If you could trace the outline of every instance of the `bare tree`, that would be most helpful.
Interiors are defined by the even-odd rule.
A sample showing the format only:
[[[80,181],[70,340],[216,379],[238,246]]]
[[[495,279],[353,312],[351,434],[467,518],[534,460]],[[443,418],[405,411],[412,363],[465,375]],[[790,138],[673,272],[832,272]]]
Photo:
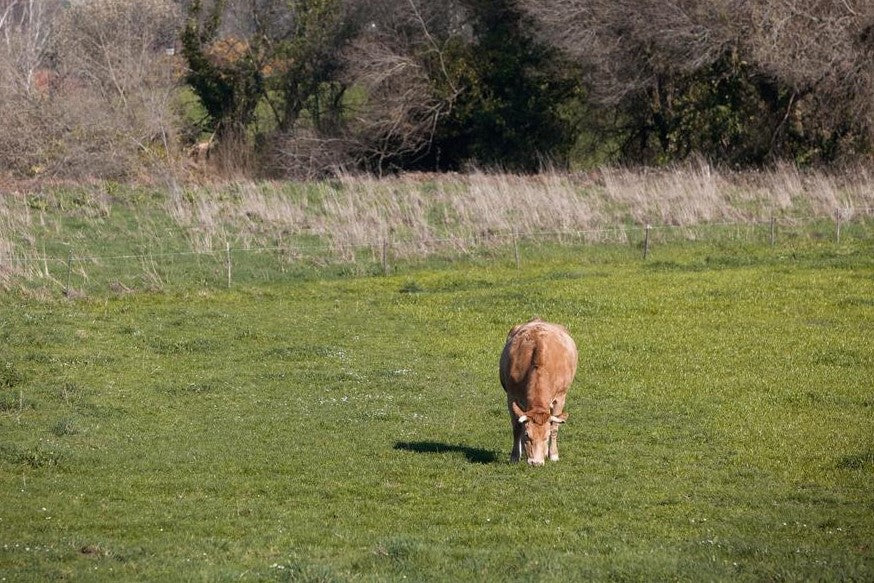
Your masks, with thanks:
[[[743,38],[743,45],[761,73],[780,81],[791,94],[791,100],[782,119],[781,128],[788,123],[798,124],[797,131],[806,132],[816,131],[828,133],[834,140],[840,140],[852,134],[866,136],[870,146],[874,144],[874,3],[867,0],[842,0],[834,2],[811,0],[801,2],[785,0],[759,0],[749,4],[750,25]]]
[[[45,66],[50,42],[54,16],[60,6],[59,1],[33,0],[11,0],[0,13],[0,34],[2,34],[5,79],[6,83],[14,83],[18,90],[31,96],[35,88],[36,76],[40,67]]]
[[[354,111],[352,129],[356,153],[363,160],[367,160],[380,174],[393,159],[418,153],[428,149],[440,119],[450,111],[461,90],[448,70],[445,54],[455,38],[446,18],[453,8],[436,10],[433,4],[417,3],[413,0],[403,0],[386,5],[385,10],[375,13],[382,18],[373,21],[365,33],[360,36],[347,53],[349,83],[363,89],[367,97]]]
[[[9,2],[0,16],[0,104],[0,168],[17,176],[130,176],[143,168],[143,163],[165,162],[175,156],[176,119],[172,101],[179,70],[163,51],[174,42],[176,13],[171,1],[96,0],[64,8],[61,2],[31,0]]]
[[[691,72],[715,62],[729,47],[734,45],[745,25],[742,12],[738,10],[743,0],[716,0],[705,2],[697,0],[521,0],[522,6],[537,19],[541,37],[579,59],[585,65],[591,89],[599,100],[605,103],[616,103],[628,95],[655,85],[660,75]]]
[[[689,131],[692,117],[702,117],[700,109],[683,114],[678,108],[681,101],[686,104],[701,87],[695,83],[707,77],[725,87],[733,83],[737,99],[746,100],[744,116],[760,116],[746,131],[770,136],[760,153],[779,155],[779,143],[786,142],[786,152],[791,154],[791,143],[804,143],[806,151],[821,150],[823,144],[851,136],[866,136],[870,147],[874,101],[872,87],[874,4],[867,0],[666,0],[520,0],[523,7],[538,20],[540,37],[577,58],[585,69],[592,98],[610,108],[623,106],[629,116],[639,115],[639,126],[660,135],[663,151],[670,148],[671,135]],[[746,134],[747,143],[757,138]]]
[[[359,99],[347,101],[342,123],[337,126],[292,134],[284,142],[283,150],[287,167],[306,168],[306,163],[319,159],[319,153],[326,164],[318,167],[321,172],[332,170],[326,165],[354,167],[371,170],[379,174],[389,171],[403,158],[414,157],[429,150],[439,120],[449,113],[461,90],[447,64],[447,55],[454,43],[463,42],[463,8],[456,2],[441,3],[418,0],[379,0],[368,4],[367,9],[356,16],[361,20],[360,32],[343,52],[343,69],[339,78],[345,86],[355,87]]]
[[[511,1],[485,2],[478,0],[373,0],[361,14],[360,32],[344,52],[341,82],[349,88],[342,103],[345,109],[339,126],[301,133],[300,128],[288,137],[283,150],[288,160],[285,166],[297,169],[328,151],[332,160],[345,160],[344,165],[381,174],[408,168],[460,168],[467,164],[501,165],[533,171],[544,159],[563,160],[570,147],[575,121],[560,108],[572,100],[577,79],[555,51],[531,40],[525,20]]]
[[[152,159],[163,159],[175,154],[177,124],[173,107],[173,100],[181,71],[179,63],[172,57],[178,30],[179,15],[174,4],[168,0],[90,0],[89,2],[75,5],[65,12],[58,35],[58,59],[64,73],[71,83],[95,92],[105,111],[113,115],[119,131],[140,156]]]
[[[52,78],[47,69],[50,58],[50,47],[55,15],[60,8],[60,2],[48,0],[15,0],[6,3],[0,12],[0,172],[23,173],[39,172],[44,166],[42,131],[52,120],[43,114],[44,92]]]

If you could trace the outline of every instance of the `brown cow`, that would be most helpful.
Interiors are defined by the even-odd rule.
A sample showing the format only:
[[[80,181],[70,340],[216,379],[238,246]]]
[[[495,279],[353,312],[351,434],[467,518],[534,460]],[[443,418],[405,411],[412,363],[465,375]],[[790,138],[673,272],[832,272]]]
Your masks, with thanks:
[[[500,360],[500,381],[507,394],[507,402],[513,430],[513,446],[510,456],[510,461],[519,461],[523,448],[529,465],[543,465],[547,452],[551,461],[558,461],[557,437],[559,424],[564,423],[568,415],[563,411],[567,390],[575,376],[578,355],[575,343],[563,326],[535,319],[527,323],[516,326],[509,332]]]

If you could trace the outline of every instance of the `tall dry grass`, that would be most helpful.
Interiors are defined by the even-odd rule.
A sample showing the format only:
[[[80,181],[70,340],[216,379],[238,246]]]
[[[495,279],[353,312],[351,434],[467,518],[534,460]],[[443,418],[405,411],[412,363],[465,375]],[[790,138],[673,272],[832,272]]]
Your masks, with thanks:
[[[857,167],[839,172],[803,171],[786,164],[769,170],[736,172],[719,170],[700,160],[666,169],[608,168],[586,174],[550,172],[529,176],[480,172],[465,174],[408,174],[390,178],[344,175],[328,182],[237,182],[168,188],[164,197],[111,194],[110,184],[81,185],[76,204],[71,206],[68,185],[66,199],[48,187],[38,191],[38,201],[56,212],[31,209],[33,197],[0,195],[0,286],[16,278],[51,277],[35,233],[45,241],[66,241],[77,235],[65,230],[64,216],[74,215],[91,226],[91,239],[101,238],[114,205],[123,204],[137,215],[138,232],[130,234],[136,249],[165,249],[167,219],[178,228],[172,247],[199,253],[217,253],[232,248],[273,248],[291,260],[304,256],[349,261],[364,253],[378,258],[385,244],[390,244],[393,257],[421,257],[436,253],[464,253],[474,248],[505,244],[513,238],[568,237],[576,241],[624,241],[645,224],[677,226],[693,237],[692,227],[720,224],[754,224],[776,218],[783,224],[840,217],[843,221],[874,214],[874,174],[871,167]],[[109,240],[119,234],[105,233]]]
[[[34,218],[30,207],[17,197],[1,197],[0,202],[0,289],[7,289],[15,279],[25,279],[32,280],[43,277],[50,278],[50,274],[43,254],[43,261],[39,260],[40,256],[34,233]]]
[[[631,169],[608,169],[603,171],[604,199],[613,201],[628,212],[635,222],[685,226],[722,222],[753,222],[767,220],[774,215],[786,220],[831,217],[838,210],[850,217],[874,206],[874,179],[869,168],[859,167],[839,173],[803,171],[792,165],[784,164],[768,170],[736,172],[718,172],[705,162],[698,161],[666,170]]]
[[[466,251],[472,246],[500,242],[514,236],[567,235],[590,241],[623,240],[626,227],[649,224],[688,227],[716,224],[746,224],[769,221],[771,217],[791,223],[840,215],[845,221],[874,210],[874,174],[864,166],[841,172],[803,171],[787,164],[763,171],[721,172],[701,160],[665,169],[606,168],[591,174],[548,172],[531,176],[477,172],[466,174],[408,174],[390,178],[344,175],[335,181],[302,184],[290,190],[288,183],[237,183],[200,189],[169,199],[168,210],[189,235],[193,249],[213,249],[216,239],[226,240],[231,232],[236,242],[252,246],[267,245],[281,235],[312,234],[330,243],[333,253],[348,259],[360,248],[376,249],[387,239],[398,256],[421,256],[443,249]]]

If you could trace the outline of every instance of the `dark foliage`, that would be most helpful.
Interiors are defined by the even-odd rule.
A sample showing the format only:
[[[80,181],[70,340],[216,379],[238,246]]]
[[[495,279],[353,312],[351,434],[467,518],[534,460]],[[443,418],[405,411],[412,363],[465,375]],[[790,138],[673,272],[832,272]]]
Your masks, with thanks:
[[[452,112],[439,123],[431,150],[415,164],[426,169],[459,170],[470,164],[526,172],[535,171],[545,162],[566,164],[579,127],[571,106],[582,94],[575,67],[555,51],[534,40],[530,34],[531,27],[508,1],[490,2],[475,0],[470,2],[474,40],[458,58],[455,68],[462,72],[460,82],[463,88]]]

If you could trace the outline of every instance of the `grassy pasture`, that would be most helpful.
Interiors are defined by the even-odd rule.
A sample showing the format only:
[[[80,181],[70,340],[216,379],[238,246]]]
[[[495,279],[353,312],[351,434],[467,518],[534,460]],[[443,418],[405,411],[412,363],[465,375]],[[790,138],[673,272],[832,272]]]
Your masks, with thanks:
[[[91,296],[73,301],[6,294],[0,302],[0,580],[542,580],[554,577],[573,580],[871,580],[874,576],[874,299],[874,249],[869,236],[836,244],[823,240],[739,246],[663,244],[648,261],[606,249],[543,246],[527,250],[521,271],[506,254],[501,260],[419,264],[392,276],[306,277],[259,283],[255,277],[228,290],[190,284],[162,292]],[[508,328],[534,315],[566,324],[580,347],[581,366],[568,400],[569,420],[560,433],[561,461],[538,469],[507,463],[510,433],[496,362]]]

